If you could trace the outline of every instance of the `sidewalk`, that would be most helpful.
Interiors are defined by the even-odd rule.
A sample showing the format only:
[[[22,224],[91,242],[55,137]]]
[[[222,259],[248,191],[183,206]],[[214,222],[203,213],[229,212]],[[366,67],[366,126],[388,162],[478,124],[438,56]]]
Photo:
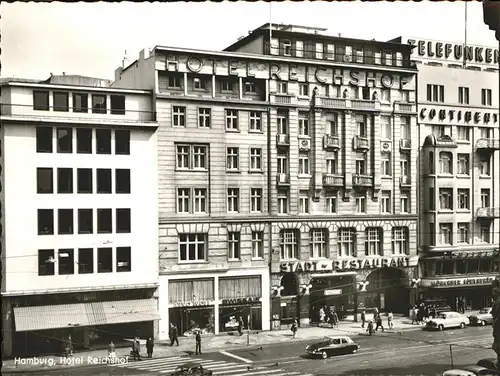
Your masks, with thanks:
[[[259,349],[266,345],[277,344],[290,341],[292,337],[291,330],[276,330],[278,331],[251,332],[249,336],[245,330],[243,335],[225,333],[217,335],[207,335],[202,337],[202,351],[207,352],[213,352],[223,350],[232,350],[246,348]],[[8,360],[3,361],[3,368],[9,371],[18,371],[37,370],[85,366],[95,364],[103,364],[94,362],[107,357],[107,350],[93,350],[75,353],[66,363],[65,358],[57,356],[48,356],[24,359]],[[361,323],[356,323],[352,321],[340,321],[338,328],[332,328],[328,325],[299,328],[295,341],[317,340],[325,336],[336,335],[347,335],[353,337],[366,334],[366,329],[361,329]],[[179,346],[170,347],[169,341],[159,341],[155,342],[153,357],[156,358],[188,356],[193,354],[195,347],[194,337],[179,337]],[[406,331],[423,329],[420,325],[412,325],[410,318],[394,315],[394,326],[392,330],[386,329],[384,333],[380,333],[376,335],[389,335]],[[131,347],[116,348],[117,357],[122,358],[126,363]],[[383,315],[383,323],[387,326],[387,318]],[[141,354],[145,354],[145,348],[141,345]]]

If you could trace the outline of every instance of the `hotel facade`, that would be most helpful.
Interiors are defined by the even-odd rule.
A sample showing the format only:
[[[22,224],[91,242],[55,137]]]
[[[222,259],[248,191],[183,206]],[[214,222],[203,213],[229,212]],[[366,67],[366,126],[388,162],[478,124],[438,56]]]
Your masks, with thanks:
[[[97,344],[139,335],[143,337],[154,335],[159,320],[156,291],[158,284],[157,170],[156,133],[157,125],[150,92],[137,90],[109,89],[109,82],[78,76],[53,76],[45,81],[9,79],[1,82],[0,140],[1,144],[1,211],[2,323],[3,355],[7,357],[61,353],[70,334],[75,349],[87,349]]]
[[[271,37],[269,25],[264,25],[221,52],[164,47],[141,52],[139,59],[127,67],[117,69],[113,88],[135,87],[153,91],[158,124],[159,269],[160,339],[167,339],[170,322],[176,323],[182,333],[190,334],[195,327],[211,333],[233,330],[235,321],[241,316],[246,326],[263,330],[286,327],[297,317],[302,324],[315,323],[321,306],[332,306],[352,313],[363,307],[377,307],[404,313],[415,296],[412,281],[417,278],[417,148],[410,140],[417,140],[416,71],[410,61],[411,47],[405,44],[357,40],[322,35],[323,29],[274,24]]]

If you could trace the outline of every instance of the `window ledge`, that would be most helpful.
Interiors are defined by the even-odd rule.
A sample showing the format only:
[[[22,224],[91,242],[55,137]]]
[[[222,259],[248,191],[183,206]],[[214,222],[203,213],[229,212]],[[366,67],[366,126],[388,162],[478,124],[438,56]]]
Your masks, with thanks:
[[[470,175],[461,174],[457,174],[456,178],[457,177],[459,179],[469,179],[470,177]]]
[[[297,177],[300,179],[308,179],[312,178],[312,175],[308,174],[299,174]]]
[[[210,262],[206,260],[180,260],[179,259],[178,264],[209,264]]]
[[[234,174],[238,174],[242,172],[239,170],[230,169],[226,169],[226,173]]]
[[[491,179],[491,175],[479,175],[479,178],[482,179]]]
[[[437,213],[440,214],[452,214],[455,212],[451,209],[439,209]]]
[[[254,130],[250,129],[249,128],[248,133],[257,134],[262,134],[264,133],[263,130]]]
[[[251,174],[264,174],[264,171],[262,170],[248,170],[248,173]]]
[[[468,140],[456,140],[456,143],[459,144],[469,144],[472,143]]]
[[[179,168],[175,168],[175,172],[199,172],[197,173],[204,172],[208,172],[208,169],[197,169]]]
[[[381,175],[381,179],[391,180],[392,178],[392,176],[390,175]]]
[[[453,174],[449,173],[439,173],[437,176],[440,178],[453,178],[454,176]]]
[[[251,261],[264,261],[264,258],[262,257],[253,257],[252,256]]]
[[[459,213],[463,213],[461,214],[465,213],[469,214],[471,212],[470,209],[467,209],[463,208],[461,209],[457,209],[456,212]]]
[[[227,127],[225,131],[229,133],[241,133],[240,129],[229,129]]]
[[[228,262],[239,262],[243,261],[241,259],[233,258],[229,259],[228,257]]]
[[[208,93],[209,93],[209,90],[208,89],[198,88],[193,88],[194,93],[195,92]]]
[[[234,90],[221,90],[221,93],[224,94],[236,94]]]

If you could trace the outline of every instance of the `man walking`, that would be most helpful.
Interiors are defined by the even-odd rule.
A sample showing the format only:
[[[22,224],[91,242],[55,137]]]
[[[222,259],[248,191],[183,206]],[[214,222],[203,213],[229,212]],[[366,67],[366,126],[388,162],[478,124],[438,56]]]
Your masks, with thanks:
[[[376,319],[374,320],[376,320],[376,324],[375,331],[378,331],[378,328],[381,327],[383,333],[384,331],[384,329],[382,319],[380,313],[377,313]]]
[[[169,335],[171,343],[170,346],[174,346],[173,345],[175,342],[177,346],[179,346],[178,335],[178,330],[175,324],[171,323],[170,331]]]
[[[201,354],[201,331],[199,330],[197,330],[195,338],[196,342],[196,352],[195,350],[196,355]]]
[[[147,339],[146,346],[148,358],[152,358],[153,349],[154,345],[154,342],[151,336]]]
[[[366,327],[365,326],[366,320],[366,313],[364,309],[363,309],[361,313],[362,328]]]

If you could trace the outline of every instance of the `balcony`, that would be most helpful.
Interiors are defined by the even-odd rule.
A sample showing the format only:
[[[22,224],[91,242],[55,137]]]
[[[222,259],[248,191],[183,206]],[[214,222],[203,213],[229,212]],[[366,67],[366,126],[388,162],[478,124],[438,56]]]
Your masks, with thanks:
[[[368,175],[366,175],[354,174],[353,177],[352,182],[353,186],[358,187],[371,187],[373,184],[373,177]]]
[[[283,173],[278,173],[277,176],[277,186],[289,186],[290,184],[290,178],[289,174]]]
[[[270,99],[271,103],[277,105],[290,106],[297,105],[297,99],[294,95],[290,94],[282,93],[271,93],[270,95]]]
[[[323,174],[323,186],[328,187],[342,187],[344,184],[344,177],[340,175],[332,174]]]
[[[346,99],[342,98],[317,97],[315,99],[315,106],[322,107],[338,109],[343,109],[347,108],[347,103]]]
[[[400,176],[399,181],[400,179],[400,188],[410,188],[411,186],[411,177],[409,176]]]
[[[477,218],[490,219],[500,218],[500,208],[498,207],[485,207],[483,208],[478,208],[476,212],[476,216]]]
[[[290,136],[287,134],[277,134],[276,137],[276,143],[277,147],[288,147],[290,144]]]
[[[411,151],[411,139],[400,139],[399,144],[400,151]]]
[[[375,110],[376,108],[376,101],[372,100],[355,99],[351,99],[351,108],[354,110]]]
[[[485,151],[492,152],[500,149],[500,140],[494,139],[493,139],[482,138],[477,140],[476,145],[476,149],[479,151]]]
[[[397,103],[397,107],[396,109],[398,112],[411,113],[415,112],[416,110],[414,107],[414,105],[410,103]]]
[[[369,141],[367,137],[355,136],[353,139],[353,149],[359,151],[364,151],[369,150]]]
[[[336,136],[324,135],[323,140],[323,145],[324,149],[332,149],[336,150],[340,149],[340,140],[338,136]]]

